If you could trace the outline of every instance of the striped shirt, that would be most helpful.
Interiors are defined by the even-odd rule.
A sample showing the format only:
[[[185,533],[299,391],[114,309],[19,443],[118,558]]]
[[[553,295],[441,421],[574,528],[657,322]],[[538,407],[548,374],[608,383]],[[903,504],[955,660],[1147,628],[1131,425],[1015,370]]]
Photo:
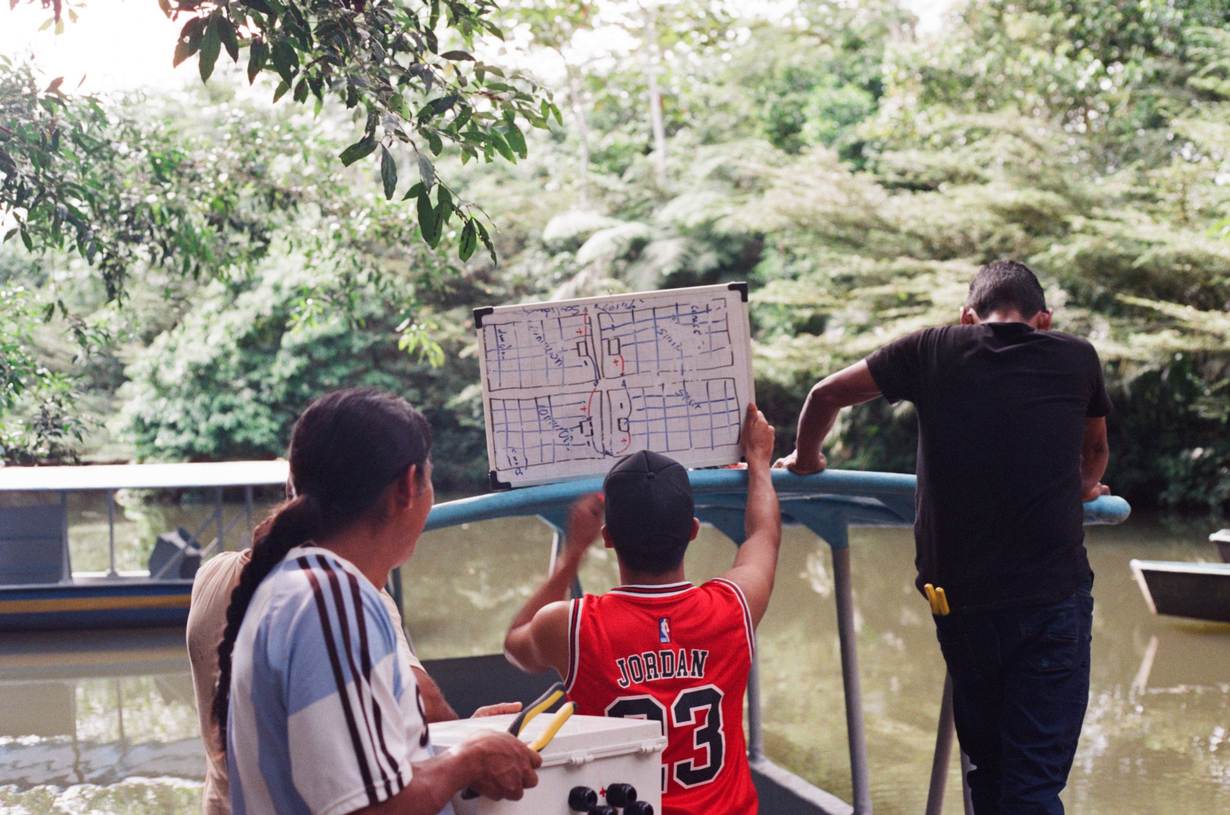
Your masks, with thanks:
[[[414,678],[398,654],[398,643],[393,624],[375,587],[350,563],[327,550],[312,545],[293,548],[256,590],[235,644],[228,721],[228,772],[233,813],[310,813],[314,815],[342,815],[392,798],[411,781],[411,762],[431,757],[428,732]]]

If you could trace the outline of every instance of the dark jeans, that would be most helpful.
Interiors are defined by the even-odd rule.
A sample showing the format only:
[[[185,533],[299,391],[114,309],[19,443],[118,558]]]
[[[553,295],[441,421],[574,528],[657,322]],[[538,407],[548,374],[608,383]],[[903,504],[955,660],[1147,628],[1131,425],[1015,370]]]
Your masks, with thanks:
[[[1046,606],[959,613],[935,618],[939,642],[953,682],[955,720],[959,741],[974,766],[968,777],[976,815],[1060,815],[1064,810],[1058,796],[1066,783],[1081,729],[1089,695],[1090,651],[1093,599],[1087,587],[1058,603]]]

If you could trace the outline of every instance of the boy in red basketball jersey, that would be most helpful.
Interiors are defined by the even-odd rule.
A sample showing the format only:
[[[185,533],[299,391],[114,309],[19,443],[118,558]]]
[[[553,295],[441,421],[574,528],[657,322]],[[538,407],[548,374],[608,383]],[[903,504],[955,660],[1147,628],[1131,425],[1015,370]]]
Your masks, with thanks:
[[[774,431],[754,405],[749,405],[743,435],[748,477],[746,537],[729,571],[697,587],[686,581],[682,561],[687,546],[699,530],[686,469],[666,456],[642,450],[619,461],[604,479],[603,493],[578,500],[570,518],[565,552],[552,576],[539,588],[513,620],[505,642],[507,657],[526,671],[558,670],[578,713],[654,719],[662,723],[669,740],[663,755],[663,815],[749,815],[758,811],[743,732],[743,700],[755,646],[754,630],[766,610],[773,584],[781,533],[779,507],[770,476]],[[586,549],[600,533],[618,557],[622,585],[605,594],[564,601]],[[606,523],[602,525],[604,496]]]

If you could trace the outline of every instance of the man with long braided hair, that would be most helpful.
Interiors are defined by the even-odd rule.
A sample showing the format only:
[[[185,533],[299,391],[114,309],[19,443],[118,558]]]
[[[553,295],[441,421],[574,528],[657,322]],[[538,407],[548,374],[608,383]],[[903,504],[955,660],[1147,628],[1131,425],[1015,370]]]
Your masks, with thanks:
[[[219,681],[211,712],[226,747],[232,811],[322,814],[409,813],[424,815],[447,812],[452,795],[468,786],[491,798],[520,798],[524,788],[535,785],[539,756],[509,734],[486,732],[443,754],[433,756],[421,698],[412,673],[399,661],[395,627],[379,595],[391,569],[411,557],[432,503],[430,429],[425,419],[401,398],[371,390],[343,390],[315,400],[296,421],[288,455],[295,494],[257,528],[250,557],[231,596],[224,633],[218,652]]]

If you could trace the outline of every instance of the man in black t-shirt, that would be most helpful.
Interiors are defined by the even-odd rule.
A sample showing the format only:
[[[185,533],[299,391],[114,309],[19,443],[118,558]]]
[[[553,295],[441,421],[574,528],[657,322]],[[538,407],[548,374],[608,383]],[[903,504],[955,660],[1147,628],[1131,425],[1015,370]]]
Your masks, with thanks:
[[[1110,409],[1097,352],[1086,340],[1053,331],[1040,284],[1027,265],[999,260],[982,268],[974,279],[958,325],[922,330],[890,343],[859,362],[819,382],[808,395],[799,420],[797,450],[776,463],[802,474],[821,471],[826,463],[820,448],[841,408],[883,397],[915,404],[919,428],[915,533],[917,585],[943,587],[950,614],[936,603],[937,636],[952,678],[958,738],[975,767],[968,777],[977,815],[1064,812],[1058,795],[1066,783],[1087,705],[1093,576],[1084,549],[1081,502],[1110,492],[1100,481],[1108,460],[1105,418]]]

